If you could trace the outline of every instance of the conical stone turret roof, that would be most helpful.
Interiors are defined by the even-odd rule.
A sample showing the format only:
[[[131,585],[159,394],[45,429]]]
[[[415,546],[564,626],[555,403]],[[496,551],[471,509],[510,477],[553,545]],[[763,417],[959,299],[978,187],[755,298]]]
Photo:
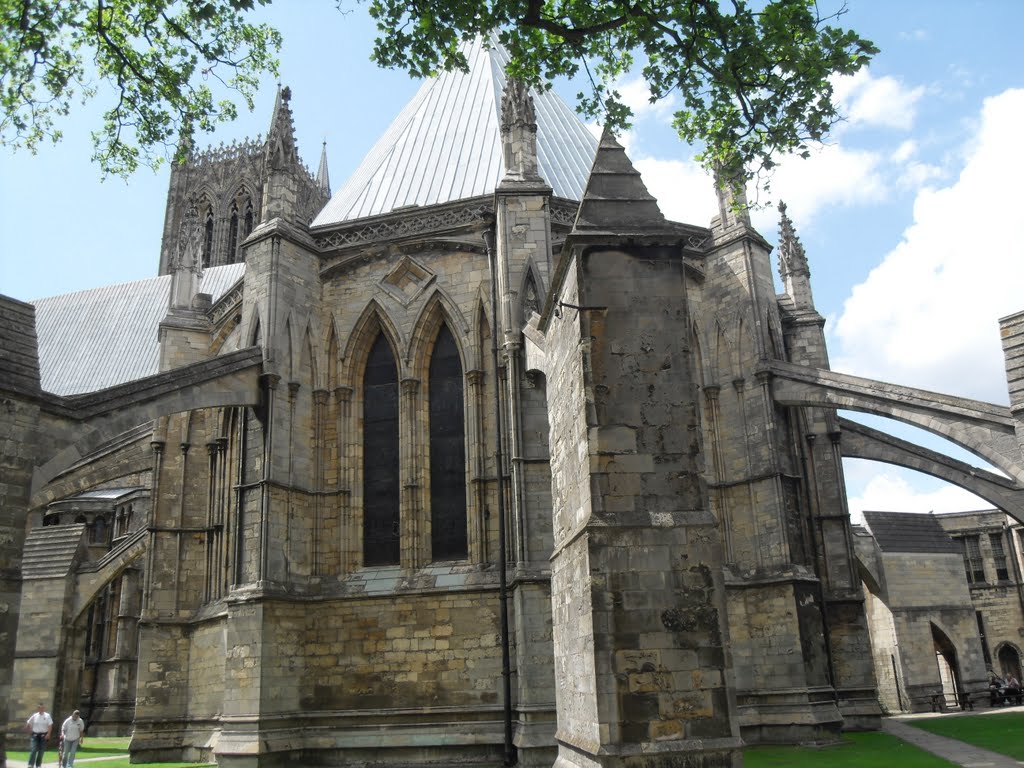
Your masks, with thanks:
[[[325,226],[385,214],[404,207],[433,205],[491,194],[505,174],[500,133],[500,111],[508,54],[495,40],[488,49],[479,38],[465,49],[470,72],[447,72],[426,81],[347,181],[314,220],[313,226]],[[585,187],[598,142],[567,104],[550,91],[533,94],[537,125],[537,147],[539,174],[558,197],[579,201]]]

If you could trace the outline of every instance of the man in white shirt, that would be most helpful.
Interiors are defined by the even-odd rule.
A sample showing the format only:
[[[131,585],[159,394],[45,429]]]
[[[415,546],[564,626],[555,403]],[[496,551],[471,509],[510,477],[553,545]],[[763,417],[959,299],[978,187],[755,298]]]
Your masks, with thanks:
[[[31,742],[31,748],[28,761],[28,768],[39,768],[42,763],[44,752],[52,730],[53,721],[50,715],[46,712],[44,704],[38,703],[36,712],[27,720],[26,727],[30,734]]]
[[[61,738],[63,746],[61,768],[73,768],[75,755],[79,746],[84,741],[85,723],[81,718],[79,710],[74,710],[71,716],[64,721],[61,727]]]

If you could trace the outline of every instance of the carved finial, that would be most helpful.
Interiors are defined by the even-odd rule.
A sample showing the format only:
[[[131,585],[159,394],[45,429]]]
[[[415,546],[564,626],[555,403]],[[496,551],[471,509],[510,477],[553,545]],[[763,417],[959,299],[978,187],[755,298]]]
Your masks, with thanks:
[[[533,100],[525,83],[515,77],[508,77],[503,91],[501,113],[501,129],[506,179],[516,182],[527,181],[534,182],[541,181],[538,170],[536,139],[537,133],[536,117]]]
[[[744,180],[737,178],[736,173],[720,166],[715,170],[714,178],[719,207],[720,219],[720,226],[726,228],[736,225],[750,226],[749,204],[746,195]]]
[[[323,141],[320,162],[316,176],[315,181],[318,187],[325,198],[329,198],[331,193],[330,188],[329,174],[326,149],[326,137]]]
[[[502,98],[501,113],[501,131],[507,132],[516,127],[521,127],[536,132],[536,118],[533,100],[526,85],[519,78],[509,77],[506,82]]]
[[[809,265],[803,246],[795,232],[792,222],[788,216],[786,204],[780,201],[778,205],[780,216],[779,241],[779,270],[780,276],[785,282],[790,275],[810,276]]]
[[[198,274],[202,273],[201,247],[202,241],[202,228],[199,221],[199,214],[196,205],[192,204],[187,209],[183,217],[181,225],[178,244],[177,265],[178,269],[188,270]]]
[[[202,274],[202,228],[200,224],[198,210],[195,204],[190,204],[184,213],[180,227],[176,253],[172,265],[172,284],[169,305],[173,308],[190,308],[194,296],[198,293]]]

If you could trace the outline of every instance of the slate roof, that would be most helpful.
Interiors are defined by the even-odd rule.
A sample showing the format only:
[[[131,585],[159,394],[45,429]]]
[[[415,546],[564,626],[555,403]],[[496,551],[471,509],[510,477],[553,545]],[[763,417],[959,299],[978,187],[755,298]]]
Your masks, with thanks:
[[[881,551],[891,553],[912,553],[961,554],[960,548],[943,529],[937,519],[929,514],[923,514],[892,512],[864,511],[864,517]]]
[[[159,356],[158,325],[167,313],[172,276],[165,275],[157,277],[66,294],[34,301],[42,390],[60,395],[71,395],[91,392],[132,381],[158,373]],[[200,292],[211,294],[215,302],[242,278],[245,264],[240,263],[204,269]]]
[[[500,136],[500,111],[508,54],[495,40],[489,49],[479,39],[465,47],[470,72],[452,71],[427,80],[346,182],[312,223],[314,228],[387,213],[409,205],[426,206],[491,194],[505,173]],[[538,129],[537,145],[539,173],[556,197],[580,200],[599,143],[568,105],[551,91],[540,93],[532,92]]]

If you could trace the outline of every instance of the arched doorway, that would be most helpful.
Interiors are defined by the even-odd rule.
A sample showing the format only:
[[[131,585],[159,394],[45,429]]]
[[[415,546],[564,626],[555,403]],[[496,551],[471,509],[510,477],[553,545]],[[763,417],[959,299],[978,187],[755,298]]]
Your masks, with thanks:
[[[1005,643],[997,649],[997,658],[1001,677],[1004,679],[1011,675],[1019,681],[1021,678],[1021,663],[1019,651],[1013,646]]]
[[[947,635],[933,623],[931,627],[936,658],[944,703],[946,707],[959,708],[959,693],[961,689],[960,674],[956,649]]]

